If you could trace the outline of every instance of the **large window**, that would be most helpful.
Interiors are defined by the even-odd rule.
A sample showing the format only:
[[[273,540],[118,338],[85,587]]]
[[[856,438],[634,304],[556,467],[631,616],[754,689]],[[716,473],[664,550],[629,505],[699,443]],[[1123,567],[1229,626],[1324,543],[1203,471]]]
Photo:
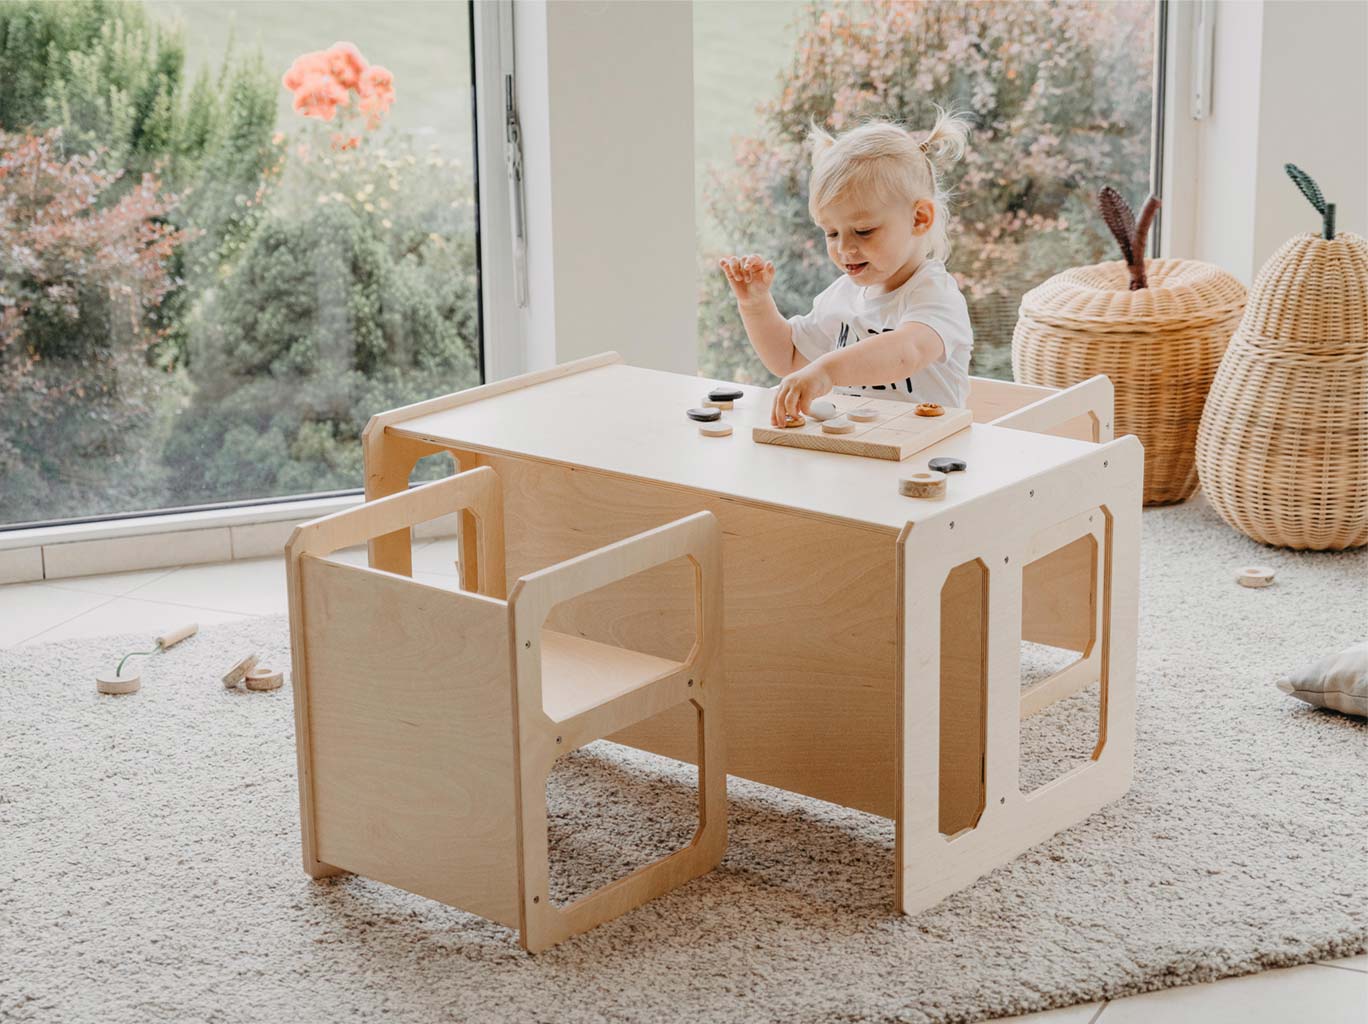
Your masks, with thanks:
[[[352,489],[362,485],[360,432],[373,412],[477,384],[481,374],[471,112],[471,10],[466,2],[27,2],[0,0],[0,526]]]
[[[715,263],[718,254],[759,252],[776,262],[775,300],[785,316],[805,311],[837,274],[806,208],[809,160],[801,144],[811,120],[837,133],[871,117],[894,118],[915,129],[931,126],[935,104],[966,112],[977,122],[966,157],[944,182],[954,192],[949,265],[968,301],[975,332],[973,374],[1009,378],[1011,334],[1022,292],[1067,267],[1118,257],[1094,203],[1098,187],[1110,183],[1139,208],[1150,187],[1157,5],[1152,2],[1006,2],[781,3],[768,1],[695,4],[695,74],[702,296],[699,320],[700,368],[708,376],[759,383],[773,380],[751,350],[727,286]]]

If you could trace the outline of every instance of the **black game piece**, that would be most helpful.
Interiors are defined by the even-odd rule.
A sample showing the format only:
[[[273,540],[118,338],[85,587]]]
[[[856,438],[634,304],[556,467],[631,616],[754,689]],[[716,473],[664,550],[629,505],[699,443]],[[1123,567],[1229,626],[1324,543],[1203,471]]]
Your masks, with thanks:
[[[740,389],[725,387],[719,387],[709,391],[708,398],[711,401],[734,401],[742,399],[745,393]]]
[[[721,410],[716,408],[692,408],[687,411],[687,414],[690,419],[700,422],[711,422],[720,419],[721,414]]]
[[[967,463],[963,460],[951,457],[939,457],[929,460],[928,465],[929,469],[943,473],[947,473],[958,471],[963,471],[967,469]]]

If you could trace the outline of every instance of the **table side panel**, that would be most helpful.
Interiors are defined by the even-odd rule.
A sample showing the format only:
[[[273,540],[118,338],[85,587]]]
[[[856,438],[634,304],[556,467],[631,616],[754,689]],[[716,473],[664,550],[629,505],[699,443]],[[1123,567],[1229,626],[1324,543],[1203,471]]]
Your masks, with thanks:
[[[896,606],[896,534],[765,509],[680,488],[533,461],[456,450],[462,468],[491,465],[504,486],[508,583],[521,575],[705,508],[717,515],[722,526],[725,604],[723,662],[727,677],[726,742],[730,774],[887,816],[894,812],[895,679],[897,670]],[[684,657],[693,635],[692,573],[681,563],[671,563],[563,604],[548,619],[549,628],[674,659]],[[693,714],[677,709],[613,736],[618,741],[681,760],[693,760]]]

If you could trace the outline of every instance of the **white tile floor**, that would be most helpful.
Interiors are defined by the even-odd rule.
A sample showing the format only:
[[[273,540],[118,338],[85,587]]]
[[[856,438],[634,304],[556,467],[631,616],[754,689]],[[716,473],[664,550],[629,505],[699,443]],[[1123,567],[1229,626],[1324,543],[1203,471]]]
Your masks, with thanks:
[[[276,557],[214,564],[0,586],[0,648],[76,637],[145,630],[151,636],[194,621],[204,625],[287,610],[283,558]],[[1019,1024],[1231,1024],[1282,1024],[1293,1021],[1321,1024],[1368,1024],[1368,955],[1350,959],[1272,971],[1195,986],[1161,991],[1104,1003],[1093,1003],[1012,1019]],[[456,542],[451,538],[416,543],[414,550],[415,576],[435,585],[456,587]],[[341,559],[365,564],[363,549],[338,553]]]

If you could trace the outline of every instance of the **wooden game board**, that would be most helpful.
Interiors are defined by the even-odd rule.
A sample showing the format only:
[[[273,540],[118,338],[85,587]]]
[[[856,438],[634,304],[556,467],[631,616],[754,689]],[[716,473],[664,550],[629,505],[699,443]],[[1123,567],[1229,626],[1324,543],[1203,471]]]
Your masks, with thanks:
[[[826,397],[843,415],[853,409],[868,407],[878,411],[880,418],[871,422],[854,422],[855,430],[845,434],[825,434],[820,422],[809,417],[803,426],[780,429],[767,426],[753,427],[753,441],[760,443],[810,449],[895,461],[900,461],[971,425],[972,415],[969,409],[946,407],[941,417],[916,416],[914,403],[833,394]]]

